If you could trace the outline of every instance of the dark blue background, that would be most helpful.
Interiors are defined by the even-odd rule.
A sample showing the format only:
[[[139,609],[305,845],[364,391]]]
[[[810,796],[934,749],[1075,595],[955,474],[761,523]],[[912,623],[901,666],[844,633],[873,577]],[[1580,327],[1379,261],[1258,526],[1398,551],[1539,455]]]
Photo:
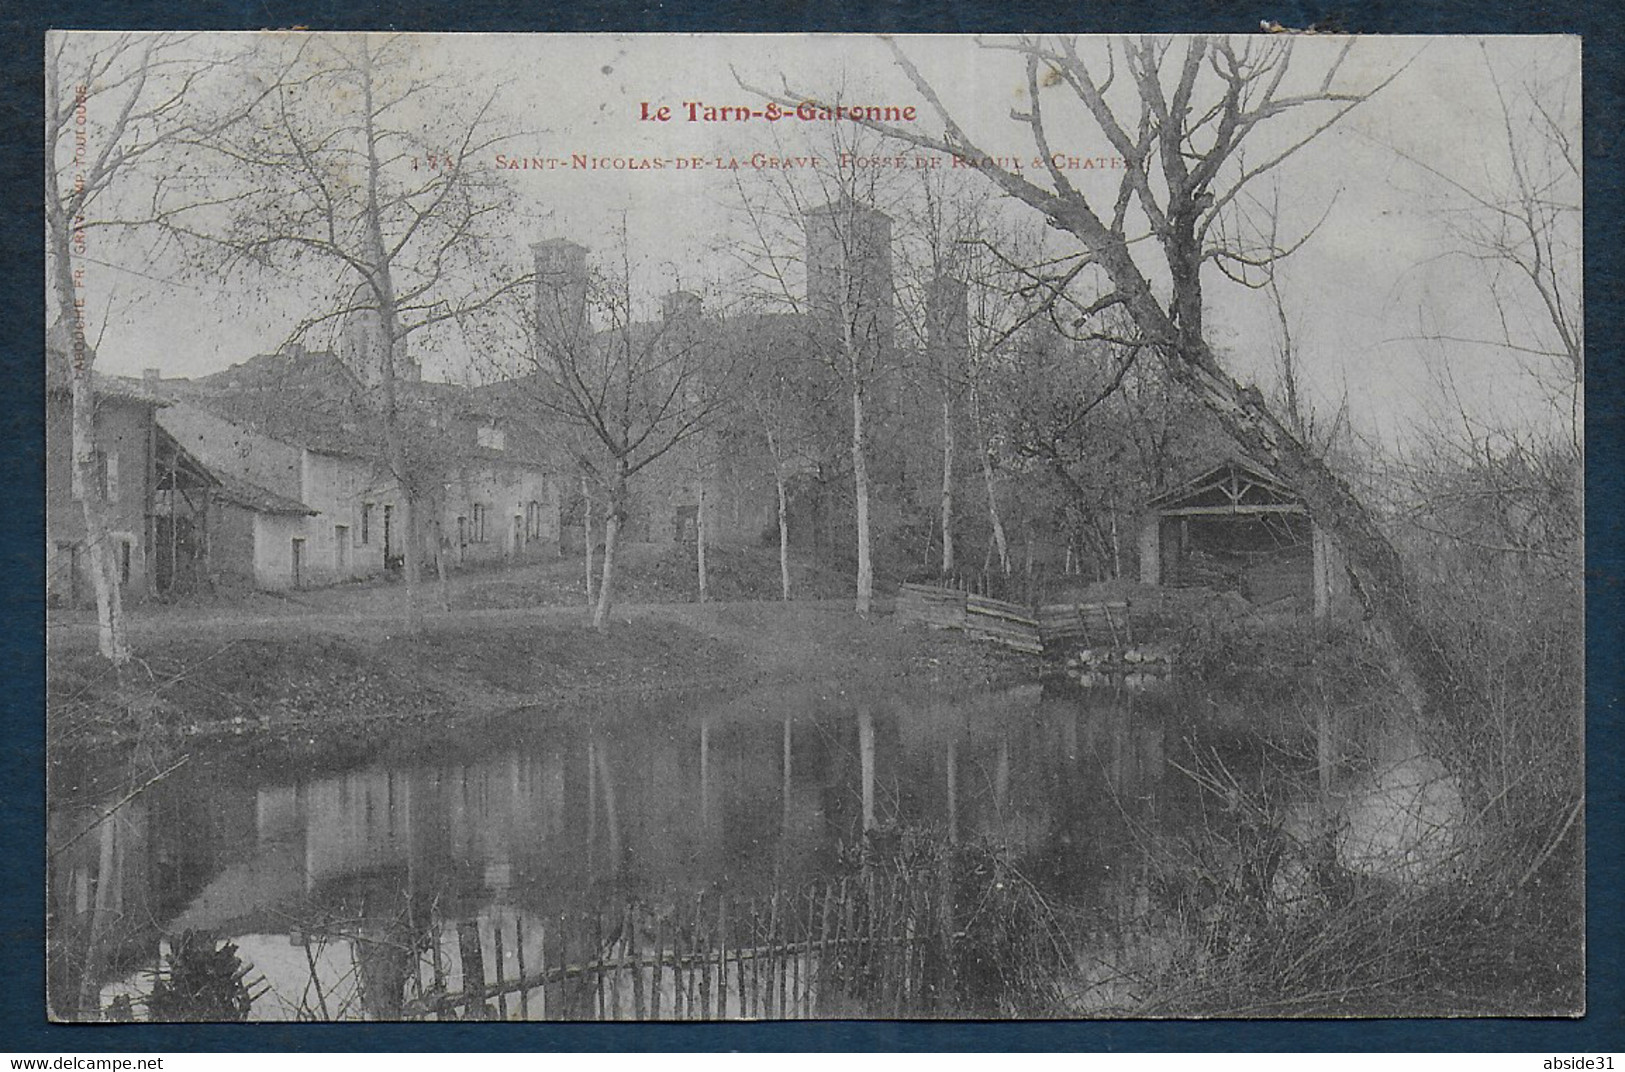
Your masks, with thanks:
[[[0,68],[0,120],[6,137],[0,163],[0,287],[7,317],[0,333],[0,416],[5,462],[0,469],[0,684],[5,714],[0,747],[0,1050],[52,1052],[108,1050],[647,1050],[785,1049],[1212,1050],[1520,1050],[1559,1053],[1625,1049],[1625,946],[1622,942],[1622,741],[1619,717],[1621,644],[1621,375],[1616,353],[1621,307],[1620,63],[1622,12],[1607,0],[1469,4],[1448,0],[1378,0],[1338,4],[1212,0],[1072,0],[948,0],[910,5],[887,0],[752,0],[675,5],[599,0],[553,5],[483,0],[369,4],[345,0],[303,4],[178,0],[145,8],[102,0],[58,2],[4,16],[4,64]],[[1330,18],[1345,31],[1365,33],[1578,33],[1584,36],[1587,314],[1588,768],[1588,1015],[1580,1021],[1454,1020],[1239,1022],[916,1023],[849,1022],[743,1025],[464,1025],[64,1026],[47,1024],[44,1011],[43,512],[43,390],[42,53],[46,28],[355,29],[495,31],[877,31],[910,32],[1077,31],[1255,32],[1264,17],[1297,27]]]

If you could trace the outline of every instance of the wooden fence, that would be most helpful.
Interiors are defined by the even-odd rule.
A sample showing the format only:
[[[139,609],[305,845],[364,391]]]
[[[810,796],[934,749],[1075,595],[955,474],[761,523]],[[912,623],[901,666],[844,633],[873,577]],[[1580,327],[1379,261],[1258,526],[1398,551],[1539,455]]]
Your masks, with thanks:
[[[900,587],[895,604],[895,616],[904,621],[921,622],[936,628],[964,629],[966,624],[967,593],[961,589],[910,583],[904,583]]]
[[[1126,648],[1134,645],[1134,633],[1129,604],[1126,600],[1113,602],[1050,604],[1040,607],[1037,613],[1038,630],[1045,650],[1052,652],[1079,647],[1097,647]]]
[[[1039,624],[1029,607],[964,590],[946,587],[906,583],[900,587],[894,611],[900,620],[922,622],[937,628],[960,629],[977,638],[989,640],[1018,651],[1034,654],[1043,652]]]
[[[642,1020],[786,1019],[851,1015],[894,1016],[929,1013],[952,994],[945,953],[953,941],[950,913],[925,883],[872,874],[822,885],[808,892],[737,901],[710,893],[681,908],[629,904],[617,910],[561,914],[545,921],[519,916],[494,926],[457,925],[457,977],[483,980],[483,985],[446,990],[448,972],[437,956],[421,958],[402,1011],[405,1019]],[[490,938],[492,957],[487,961],[481,931]]]
[[[1038,622],[1029,609],[1012,603],[968,593],[966,597],[966,631],[970,636],[993,641],[1011,649],[1032,654],[1042,654],[1043,648]]]
[[[1018,650],[1062,658],[1086,648],[1125,651],[1174,636],[1205,617],[1233,617],[1252,608],[1239,595],[1202,588],[1149,588],[1129,599],[1088,602],[1052,602],[1032,606],[979,595],[972,586],[960,587],[907,583],[901,585],[895,606],[898,620],[923,622],[934,627],[958,629]]]
[[[1065,652],[1080,646],[1132,647],[1135,642],[1130,604],[1126,601],[1046,604],[1035,609],[956,588],[908,583],[901,585],[894,613],[903,621],[923,622],[933,627],[959,629],[971,635],[1031,654]]]

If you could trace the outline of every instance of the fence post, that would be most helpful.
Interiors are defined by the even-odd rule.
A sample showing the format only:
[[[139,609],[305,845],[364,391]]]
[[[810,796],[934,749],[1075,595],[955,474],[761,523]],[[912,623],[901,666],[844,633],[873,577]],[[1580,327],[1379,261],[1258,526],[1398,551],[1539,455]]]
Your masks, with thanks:
[[[516,966],[520,980],[525,980],[526,968],[524,946],[523,915],[516,913],[515,925],[516,929],[515,943],[516,947]],[[529,1020],[528,989],[522,982],[519,993],[520,1017],[522,1021]]]
[[[711,963],[710,959],[711,943],[705,940],[706,936],[705,917],[703,911],[703,894],[696,896],[695,923],[696,952],[700,958],[700,1010],[702,1019],[712,1019],[711,992]]]
[[[501,1020],[507,1020],[507,1001],[503,986],[504,980],[504,942],[500,917],[493,914],[494,976],[494,983],[497,994],[498,1014]]]
[[[626,909],[626,919],[625,928],[628,942],[632,952],[632,976],[634,1016],[639,1021],[645,1019],[645,998],[641,944],[639,937],[639,915],[630,902]]]
[[[463,1015],[466,1019],[478,1006],[483,1005],[484,979],[484,962],[477,920],[459,922],[456,927],[461,969],[463,994],[467,1000],[464,1006]]]
[[[603,981],[601,969],[604,957],[604,950],[601,909],[595,908],[592,913],[593,932],[592,933],[591,960],[583,959],[582,970],[591,974],[594,997],[594,1004],[597,1020],[601,1021],[605,1020],[605,998],[603,990]]]
[[[661,1013],[665,951],[666,927],[664,919],[657,916],[656,921],[651,987],[651,1018],[658,1021],[661,1017]]]
[[[726,1019],[728,1015],[727,997],[728,993],[728,924],[726,894],[719,894],[718,927],[718,989],[717,1014],[719,1019]]]
[[[746,979],[744,979],[744,950],[747,946],[742,944],[738,951],[738,957],[734,962],[734,978],[739,984],[739,1016],[748,1018],[751,1013],[751,992],[746,987]],[[754,910],[747,908],[744,918],[746,922],[746,932],[754,923]],[[747,905],[751,905],[752,901],[747,901]]]

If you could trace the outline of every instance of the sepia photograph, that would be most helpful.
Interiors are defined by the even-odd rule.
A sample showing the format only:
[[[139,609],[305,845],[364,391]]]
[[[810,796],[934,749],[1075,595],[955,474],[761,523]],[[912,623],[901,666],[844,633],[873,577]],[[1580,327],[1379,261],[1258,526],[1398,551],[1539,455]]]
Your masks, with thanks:
[[[985,1020],[1584,1016],[1585,1012],[1584,335],[1579,37],[1359,37],[1266,24],[1239,36],[934,36],[53,31],[44,39],[46,1002],[55,1022]]]

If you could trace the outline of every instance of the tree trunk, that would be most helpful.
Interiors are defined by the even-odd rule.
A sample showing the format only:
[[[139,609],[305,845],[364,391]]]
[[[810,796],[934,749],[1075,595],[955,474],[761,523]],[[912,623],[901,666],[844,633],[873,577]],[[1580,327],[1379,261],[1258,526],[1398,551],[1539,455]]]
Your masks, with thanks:
[[[72,257],[76,241],[81,255],[86,253],[82,237],[76,238],[72,230],[86,223],[75,215],[83,211],[84,193],[76,187],[71,203],[64,201],[55,158],[45,161],[45,213],[50,251],[50,283],[58,304],[58,317],[65,328],[70,392],[70,444],[73,462],[71,481],[81,503],[92,583],[97,609],[99,650],[121,676],[132,655],[125,630],[118,561],[114,553],[104,476],[97,462],[94,377],[94,353],[88,342]],[[62,130],[52,125],[59,112],[59,75],[53,50],[46,50],[47,153],[53,153]],[[122,120],[112,135],[115,142],[125,128]]]
[[[401,528],[403,532],[403,576],[406,591],[407,629],[414,634],[421,630],[422,621],[419,586],[421,578],[421,542],[417,515],[418,497],[415,485],[421,474],[413,471],[403,438],[396,373],[396,353],[403,343],[388,244],[383,235],[383,210],[379,195],[381,167],[375,123],[374,92],[370,52],[363,51],[362,65],[367,169],[366,207],[364,221],[369,272],[363,273],[377,302],[379,342],[381,346],[379,373],[382,402],[381,425],[386,459],[401,494]]]
[[[70,446],[73,462],[71,478],[74,493],[79,497],[85,528],[85,541],[97,611],[99,652],[120,671],[132,658],[125,628],[118,560],[114,550],[109,507],[106,497],[106,475],[98,461],[94,380],[94,353],[85,338],[85,327],[73,281],[69,227],[57,195],[54,169],[47,169],[48,196],[47,213],[51,223],[52,283],[59,306],[59,315],[65,328],[70,392]]]
[[[866,833],[876,828],[875,791],[875,743],[873,717],[870,711],[866,708],[859,713],[860,793],[862,830]]]
[[[982,465],[992,532],[992,546],[995,551],[1001,571],[1007,576],[1010,572],[1010,562],[1007,538],[998,506],[993,472],[990,460],[985,449],[982,453]]]
[[[622,528],[627,484],[627,477],[624,471],[617,474],[615,486],[612,491],[605,527],[605,551],[598,589],[598,600],[593,618],[593,627],[602,632],[608,630],[608,616],[612,605],[613,593],[613,574],[619,534]]]
[[[97,606],[99,652],[116,668],[123,669],[131,659],[122,605],[122,594],[120,550],[115,547],[106,495],[107,476],[99,462],[95,425],[95,396],[87,358],[82,376],[76,369],[72,379],[72,444],[75,482],[79,485],[93,589]]]
[[[789,560],[788,507],[787,492],[782,463],[773,434],[769,429],[768,434],[768,445],[774,460],[774,471],[777,500],[777,515],[779,542],[779,562],[781,578],[781,596],[784,601],[791,600],[791,580]]]
[[[698,601],[703,604],[708,599],[708,581],[706,551],[706,501],[704,484],[702,476],[698,490],[696,513],[696,555],[697,561]]]
[[[434,526],[436,547],[435,564],[442,608],[443,612],[450,613],[451,607],[448,577],[445,561],[448,544],[444,533],[443,520],[437,519]]]
[[[779,560],[781,579],[781,599],[788,602],[791,598],[791,576],[789,554],[789,543],[787,497],[786,488],[781,474],[776,474],[776,487],[778,504],[777,513],[779,541]]]
[[[1113,508],[1110,518],[1110,531],[1113,567],[1112,579],[1119,579],[1122,575],[1122,556],[1117,511]]]
[[[995,551],[1002,571],[1009,574],[1008,545],[998,506],[993,470],[987,447],[987,438],[984,430],[979,392],[973,379],[970,390],[970,400],[973,424],[977,435],[978,452],[985,486],[992,536],[990,551]]]
[[[586,594],[586,605],[590,609],[595,605],[593,578],[594,554],[595,543],[593,536],[592,507],[592,499],[589,492],[587,479],[582,477],[583,508],[583,528]]]
[[[421,542],[418,531],[417,520],[416,497],[403,483],[401,501],[401,525],[403,532],[403,576],[405,584],[407,608],[407,626],[410,633],[417,634],[422,628],[422,614],[420,586],[421,578]]]
[[[941,502],[942,555],[941,568],[943,575],[950,575],[955,567],[955,548],[953,534],[954,483],[954,449],[955,443],[952,419],[952,402],[945,392],[942,403],[943,459],[943,476]]]
[[[864,440],[864,405],[861,381],[854,375],[852,394],[853,435],[851,448],[853,464],[856,506],[857,550],[856,610],[859,615],[869,615],[871,608],[873,589],[869,510],[869,489]]]

